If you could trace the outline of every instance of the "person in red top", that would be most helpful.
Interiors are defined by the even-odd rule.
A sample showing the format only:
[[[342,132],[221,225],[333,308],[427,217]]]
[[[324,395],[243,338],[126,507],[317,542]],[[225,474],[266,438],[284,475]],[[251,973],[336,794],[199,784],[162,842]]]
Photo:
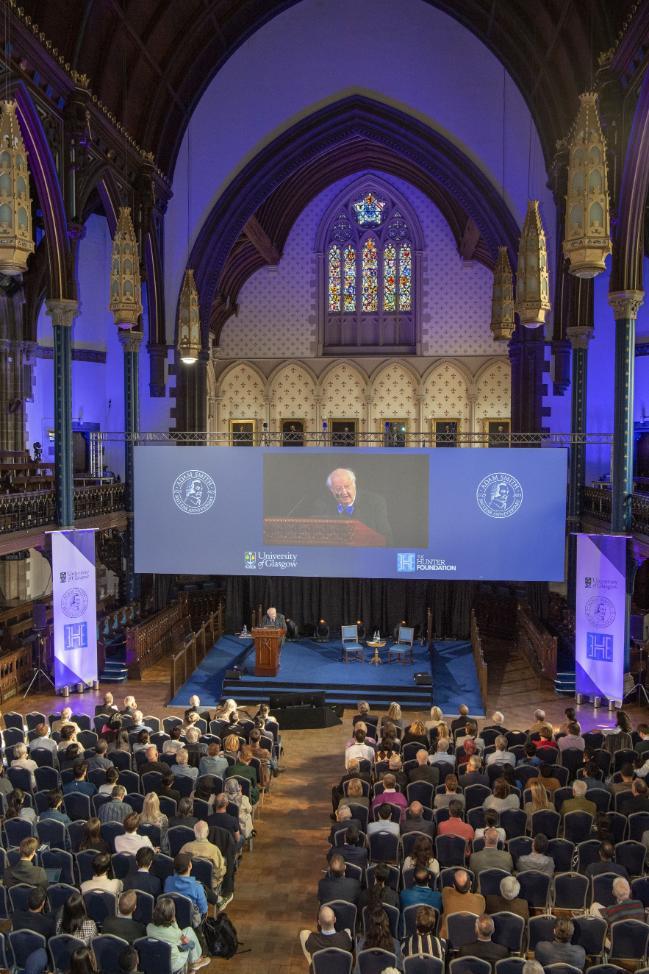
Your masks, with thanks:
[[[532,741],[537,749],[544,748],[553,748],[558,750],[558,743],[553,739],[551,730],[547,727],[542,727],[539,731],[539,738]]]
[[[474,829],[469,823],[462,820],[462,815],[463,809],[461,803],[457,801],[451,801],[449,805],[449,818],[438,825],[438,833],[440,836],[447,835],[455,835],[464,839],[469,843],[473,842],[474,834]],[[467,848],[467,854],[471,851]]]

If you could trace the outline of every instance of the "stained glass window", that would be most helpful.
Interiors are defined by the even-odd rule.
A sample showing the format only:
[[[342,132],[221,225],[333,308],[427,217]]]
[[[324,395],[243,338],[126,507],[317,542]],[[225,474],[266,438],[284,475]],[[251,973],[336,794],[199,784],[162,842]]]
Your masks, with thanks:
[[[344,282],[343,286],[344,304],[344,312],[354,312],[356,309],[356,254],[353,246],[349,245],[344,249],[344,267],[343,274]]]
[[[364,242],[362,254],[362,312],[376,312],[378,308],[378,252],[376,242],[371,236]]]
[[[380,200],[375,194],[369,192],[353,203],[353,208],[355,212],[357,221],[361,226],[376,226],[381,223],[383,211],[386,204],[384,200]]]
[[[404,311],[410,311],[412,304],[412,247],[407,241],[401,244],[399,252],[399,310]]]
[[[338,245],[332,245],[329,250],[328,259],[328,304],[330,312],[340,312],[341,308],[341,254]]]
[[[397,284],[397,258],[396,249],[393,243],[388,242],[384,248],[383,267],[383,310],[387,312],[392,312],[396,311]]]

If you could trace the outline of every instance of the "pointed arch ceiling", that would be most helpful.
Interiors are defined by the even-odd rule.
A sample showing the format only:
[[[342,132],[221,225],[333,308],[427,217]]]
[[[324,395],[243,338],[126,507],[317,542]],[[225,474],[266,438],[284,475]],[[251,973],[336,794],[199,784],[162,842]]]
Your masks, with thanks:
[[[81,14],[79,0],[21,0],[21,5],[75,69],[89,76],[93,90],[142,146],[153,151],[163,170],[171,172],[189,115],[215,74],[233,53],[264,24],[300,0],[184,0],[172,3],[167,0],[86,0]],[[594,57],[614,44],[619,31],[637,5],[633,0],[427,0],[466,27],[494,53],[518,85],[534,117],[541,137],[547,164],[551,160],[556,140],[564,136],[577,107],[577,95],[590,81]]]

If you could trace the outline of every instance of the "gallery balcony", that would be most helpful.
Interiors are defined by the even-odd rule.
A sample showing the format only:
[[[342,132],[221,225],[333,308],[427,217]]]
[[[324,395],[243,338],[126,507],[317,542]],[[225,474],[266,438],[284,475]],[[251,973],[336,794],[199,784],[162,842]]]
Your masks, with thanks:
[[[18,493],[0,494],[0,556],[27,548],[44,546],[46,532],[56,529],[56,494],[52,486],[45,489]],[[103,530],[114,528],[121,529],[126,528],[125,497],[125,484],[117,482],[75,486],[74,493],[75,526]]]

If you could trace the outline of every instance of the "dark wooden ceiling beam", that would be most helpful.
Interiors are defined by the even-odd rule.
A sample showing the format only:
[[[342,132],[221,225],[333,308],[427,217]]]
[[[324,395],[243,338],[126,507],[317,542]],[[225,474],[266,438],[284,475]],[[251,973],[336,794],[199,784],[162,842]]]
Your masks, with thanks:
[[[254,215],[249,218],[244,227],[244,232],[247,238],[267,264],[275,266],[279,263],[281,256],[280,252],[268,235],[261,224],[257,216]]]

